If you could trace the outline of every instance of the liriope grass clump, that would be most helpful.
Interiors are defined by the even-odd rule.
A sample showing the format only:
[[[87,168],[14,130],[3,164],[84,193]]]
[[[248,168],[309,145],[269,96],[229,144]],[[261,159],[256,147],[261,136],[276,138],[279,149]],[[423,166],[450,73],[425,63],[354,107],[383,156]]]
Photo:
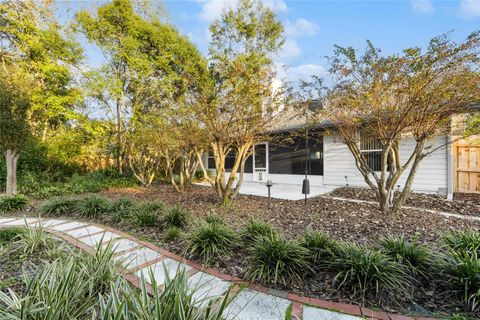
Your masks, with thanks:
[[[303,274],[311,270],[308,261],[308,250],[301,246],[297,241],[284,239],[277,233],[270,233],[265,236],[261,236],[256,238],[251,246],[248,250],[248,269],[247,273],[252,280],[258,280],[265,283],[287,283],[301,280]]]
[[[202,222],[196,226],[186,235],[185,248],[185,254],[190,257],[200,257],[205,264],[209,264],[213,260],[221,256],[231,256],[237,237],[234,231],[227,226],[222,224],[215,224]]]
[[[414,240],[410,241],[406,240],[403,236],[394,236],[392,237],[384,238],[380,240],[381,250],[392,259],[405,266],[414,274],[425,274],[425,273],[431,264],[431,252],[426,246],[419,244]]]
[[[109,215],[111,219],[115,222],[119,222],[124,221],[130,218],[133,212],[136,208],[136,203],[131,199],[126,197],[122,197],[112,202],[110,206]]]
[[[190,213],[184,209],[178,206],[173,206],[164,214],[163,219],[164,226],[167,228],[172,226],[180,228],[184,228],[187,226],[190,215]]]
[[[110,205],[108,201],[102,197],[94,196],[89,196],[79,201],[76,207],[76,212],[79,216],[87,218],[97,218],[103,215],[108,213],[110,209]]]
[[[278,231],[271,225],[265,222],[252,218],[246,224],[241,232],[241,237],[246,245],[250,245],[254,243],[258,238],[273,235],[278,235]]]
[[[14,212],[24,210],[28,208],[29,202],[28,198],[26,196],[22,195],[8,195],[3,196],[0,196],[0,212],[6,213],[7,212]]]
[[[68,198],[64,197],[55,197],[46,201],[39,207],[38,211],[41,215],[46,216],[58,216],[67,215],[75,213],[76,206],[78,205],[78,200]]]
[[[467,230],[451,232],[444,235],[443,238],[443,242],[445,246],[454,250],[459,251],[469,250],[473,248],[480,249],[480,232],[472,229]]]
[[[167,241],[175,241],[181,238],[182,232],[180,228],[173,226],[171,226],[166,229],[164,233],[164,240]]]
[[[164,203],[159,201],[142,201],[138,206],[138,210],[152,212],[150,213],[154,213],[158,216],[159,216],[163,215],[166,207]]]
[[[219,215],[213,212],[209,212],[206,216],[204,221],[210,224],[220,224],[225,225],[226,223]]]
[[[308,254],[307,257],[309,261],[314,268],[325,266],[326,262],[332,260],[338,252],[339,246],[338,242],[333,239],[326,234],[318,231],[309,231],[311,232],[306,232],[300,237],[299,241],[301,246],[308,250]]]
[[[345,243],[340,246],[338,254],[335,259],[329,262],[330,269],[336,272],[335,281],[339,288],[346,288],[351,292],[353,297],[360,298],[363,305],[367,298],[378,301],[397,300],[401,297],[406,299],[410,294],[413,279],[409,273],[406,267],[392,259],[380,250],[374,250],[352,243]]]

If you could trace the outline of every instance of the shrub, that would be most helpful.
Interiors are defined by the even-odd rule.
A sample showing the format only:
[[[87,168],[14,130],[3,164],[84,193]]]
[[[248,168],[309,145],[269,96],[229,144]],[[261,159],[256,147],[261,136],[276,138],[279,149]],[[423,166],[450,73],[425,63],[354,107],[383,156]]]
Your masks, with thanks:
[[[464,305],[472,311],[477,311],[480,301],[480,256],[479,249],[475,244],[471,247],[466,249],[459,249],[447,248],[440,258],[440,266],[442,271],[439,275],[440,280],[447,289],[447,292],[453,294],[461,299]]]
[[[139,208],[139,209],[134,211],[131,217],[132,220],[134,224],[140,227],[152,227],[156,225],[158,221],[158,214],[157,212]]]
[[[443,242],[447,247],[460,252],[468,250],[472,248],[476,248],[478,250],[480,247],[480,232],[473,230],[468,230],[464,231],[458,231],[449,233],[443,236]]]
[[[247,272],[250,277],[254,280],[259,280],[265,282],[271,282],[276,283],[281,282],[285,284],[290,281],[300,280],[303,273],[311,270],[307,259],[308,251],[296,241],[288,240],[283,239],[278,233],[271,233],[266,236],[256,238],[249,250],[249,254],[248,258],[249,264]]]
[[[96,196],[90,196],[83,199],[77,204],[76,209],[76,213],[82,217],[91,218],[98,218],[99,216],[108,212],[110,208],[109,203],[106,199]]]
[[[431,254],[427,247],[416,243],[416,241],[408,241],[402,236],[384,238],[379,241],[383,252],[399,263],[404,265],[415,274],[424,272],[429,267]]]
[[[189,215],[188,211],[185,210],[178,206],[175,206],[170,208],[164,216],[163,219],[164,224],[166,228],[173,226],[180,228],[184,228],[188,223]]]
[[[0,246],[8,244],[18,239],[19,239],[20,235],[24,232],[24,228],[18,227],[8,227],[6,228],[1,228],[0,231]]]
[[[330,238],[327,234],[320,232],[305,232],[302,236],[299,241],[301,246],[308,250],[308,259],[314,267],[319,263],[332,260],[338,251],[338,242]]]
[[[28,207],[29,202],[27,197],[23,195],[13,195],[11,196],[0,196],[0,212],[10,212],[24,210]]]
[[[276,229],[268,223],[255,219],[250,219],[244,227],[241,233],[241,236],[244,242],[248,245],[252,244],[257,238],[265,236],[269,236],[273,234],[277,234],[278,233]]]
[[[227,256],[231,255],[233,246],[234,246],[236,237],[235,232],[226,225],[218,224],[210,224],[203,222],[195,227],[187,236],[186,241],[185,254],[191,257],[200,257],[207,265],[213,259],[223,255]]]
[[[15,244],[19,249],[23,250],[23,254],[32,254],[40,249],[49,249],[53,247],[54,241],[53,237],[45,231],[41,223],[39,225],[33,228],[31,227],[25,227],[23,231],[19,235],[19,240]]]
[[[165,204],[161,202],[157,201],[143,201],[145,202],[141,202],[139,206],[139,210],[152,212],[157,214],[157,216],[159,216],[163,214],[165,210]]]
[[[53,216],[57,216],[70,214],[75,212],[75,209],[79,201],[63,197],[56,197],[43,203],[38,210],[40,214],[44,215]]]
[[[226,224],[224,220],[219,216],[215,213],[213,212],[209,212],[205,218],[205,221],[210,224]]]
[[[129,218],[132,214],[132,213],[136,206],[135,202],[131,199],[129,198],[123,197],[118,199],[111,204],[109,212],[111,217],[115,222],[119,222]]]
[[[339,254],[333,261],[329,262],[331,269],[336,271],[335,279],[339,287],[346,287],[352,291],[353,296],[360,297],[363,305],[366,297],[378,299],[396,299],[408,296],[412,278],[408,274],[404,266],[394,261],[383,252],[369,249],[352,243],[353,244],[342,244],[339,248]]]
[[[174,241],[180,238],[181,234],[181,230],[177,227],[171,226],[173,227],[169,227],[165,230],[164,237],[165,241]]]

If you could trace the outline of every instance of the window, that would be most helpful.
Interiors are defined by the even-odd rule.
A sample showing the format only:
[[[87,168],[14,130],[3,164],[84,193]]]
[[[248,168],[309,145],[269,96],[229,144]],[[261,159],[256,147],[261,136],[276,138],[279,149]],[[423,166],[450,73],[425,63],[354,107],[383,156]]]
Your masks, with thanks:
[[[275,139],[283,142],[272,143],[270,144],[269,153],[269,174],[290,174],[303,175],[305,172],[305,156],[306,152],[305,147],[305,139],[301,136],[295,136],[289,139],[287,137],[288,133],[284,133],[285,137],[279,136]],[[308,164],[309,166],[308,175],[323,175],[323,138],[320,132],[314,132],[310,134],[308,146],[309,156]]]
[[[226,172],[230,172],[234,165],[235,161],[235,152],[233,151],[226,156],[225,161],[225,170]],[[214,155],[212,151],[211,150],[208,154],[208,169],[212,170],[216,170]],[[244,172],[247,173],[252,173],[253,171],[253,161],[252,156],[251,156],[246,159],[246,160]]]
[[[382,150],[383,148],[380,140],[376,137],[361,130],[360,135],[360,150],[366,161],[370,169],[374,171],[381,171]],[[389,170],[389,165],[386,169]],[[390,161],[388,161],[388,162],[390,166]]]

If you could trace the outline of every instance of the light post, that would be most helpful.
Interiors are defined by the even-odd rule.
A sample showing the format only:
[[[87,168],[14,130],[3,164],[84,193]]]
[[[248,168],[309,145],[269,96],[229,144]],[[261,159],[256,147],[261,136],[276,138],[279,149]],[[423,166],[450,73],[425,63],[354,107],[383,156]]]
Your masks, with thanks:
[[[266,186],[268,190],[268,208],[270,211],[271,207],[271,187],[273,186],[273,182],[271,180],[267,180],[266,182]]]
[[[308,144],[309,130],[309,122],[308,124],[309,116],[308,118],[309,111],[314,112],[322,108],[323,106],[322,102],[318,99],[308,101],[306,110],[305,111],[305,177],[303,181],[302,188],[302,192],[305,196],[305,212],[308,213],[308,196],[310,193],[310,185],[308,177],[309,166],[310,154]]]

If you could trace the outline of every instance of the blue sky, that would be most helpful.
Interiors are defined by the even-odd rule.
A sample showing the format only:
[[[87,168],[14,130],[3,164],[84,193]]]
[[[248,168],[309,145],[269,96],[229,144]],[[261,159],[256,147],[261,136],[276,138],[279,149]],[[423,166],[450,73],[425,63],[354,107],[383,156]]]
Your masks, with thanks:
[[[331,54],[334,45],[351,46],[360,49],[365,48],[365,40],[369,39],[386,53],[396,53],[405,48],[415,46],[425,47],[432,37],[452,30],[452,38],[459,41],[476,29],[480,29],[480,0],[455,0],[445,1],[423,0],[382,0],[374,1],[344,0],[331,1],[317,0],[302,1],[274,0],[264,0],[265,5],[273,9],[285,26],[287,39],[284,49],[275,59],[275,63],[288,65],[289,69],[285,75],[290,81],[308,77],[312,74],[322,75],[326,68],[324,56]],[[168,20],[196,44],[203,53],[207,54],[209,38],[208,25],[220,16],[224,8],[234,5],[236,0],[168,0],[163,2],[168,11]],[[96,65],[101,64],[101,58],[97,51],[92,48],[87,49],[89,64]],[[78,7],[73,0],[73,11],[79,7],[89,7],[96,2],[83,2]]]

